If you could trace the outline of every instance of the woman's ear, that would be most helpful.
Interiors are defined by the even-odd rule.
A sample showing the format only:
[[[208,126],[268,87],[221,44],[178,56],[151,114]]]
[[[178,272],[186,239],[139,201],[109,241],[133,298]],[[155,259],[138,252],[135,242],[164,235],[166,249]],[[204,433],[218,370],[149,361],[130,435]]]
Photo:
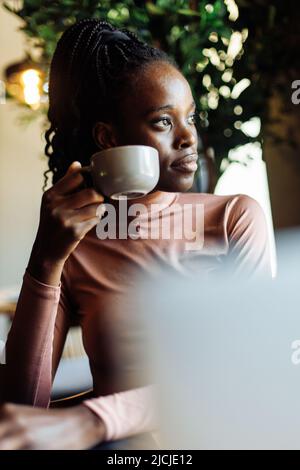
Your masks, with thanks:
[[[113,147],[117,146],[117,143],[114,130],[112,124],[107,123],[103,122],[97,122],[94,126],[93,130],[93,134],[94,140],[96,144],[100,149],[104,149]]]

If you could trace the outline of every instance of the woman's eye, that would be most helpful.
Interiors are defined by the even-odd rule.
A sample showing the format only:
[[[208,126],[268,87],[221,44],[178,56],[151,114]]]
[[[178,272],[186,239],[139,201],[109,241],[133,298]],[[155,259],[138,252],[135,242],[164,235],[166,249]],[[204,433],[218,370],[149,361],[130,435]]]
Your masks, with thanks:
[[[168,126],[172,125],[171,119],[167,117],[163,117],[154,121],[153,122],[156,126],[162,129],[165,128],[170,127]],[[194,125],[196,122],[196,113],[194,113],[188,117],[188,123],[192,125]]]
[[[153,124],[157,125],[158,127],[163,128],[167,127],[171,124],[171,120],[168,118],[163,118],[153,121]]]
[[[190,124],[195,124],[196,122],[196,113],[194,113],[190,116],[189,116],[188,120]]]

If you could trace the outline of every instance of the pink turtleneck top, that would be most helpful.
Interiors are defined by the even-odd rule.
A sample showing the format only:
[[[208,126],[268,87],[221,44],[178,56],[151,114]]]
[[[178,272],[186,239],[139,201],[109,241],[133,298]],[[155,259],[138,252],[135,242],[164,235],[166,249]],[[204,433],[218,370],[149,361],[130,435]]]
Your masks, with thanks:
[[[104,421],[106,429],[106,440],[113,440],[148,431],[155,431],[157,424],[153,402],[153,385],[145,383],[136,361],[134,352],[139,333],[133,329],[126,308],[126,295],[141,277],[165,266],[184,271],[199,269],[206,273],[217,271],[231,254],[232,268],[238,275],[264,273],[271,277],[268,240],[265,219],[262,209],[254,199],[244,195],[221,196],[199,193],[172,193],[157,191],[129,203],[142,203],[147,210],[130,218],[139,222],[138,237],[126,238],[116,230],[116,238],[99,239],[99,226],[92,229],[79,244],[65,263],[59,287],[47,285],[34,278],[26,269],[13,323],[6,344],[5,381],[5,396],[7,400],[44,407],[49,406],[52,383],[58,366],[69,327],[75,323],[82,327],[83,343],[90,362],[95,397],[82,402]],[[149,236],[149,225],[146,213],[151,210],[151,226],[167,220],[171,223],[170,237]],[[188,215],[185,223],[188,229],[180,235],[181,218],[176,218],[183,208]],[[194,224],[189,228],[187,223],[189,215]],[[116,220],[116,229],[121,226]],[[197,243],[192,245],[193,238]]]

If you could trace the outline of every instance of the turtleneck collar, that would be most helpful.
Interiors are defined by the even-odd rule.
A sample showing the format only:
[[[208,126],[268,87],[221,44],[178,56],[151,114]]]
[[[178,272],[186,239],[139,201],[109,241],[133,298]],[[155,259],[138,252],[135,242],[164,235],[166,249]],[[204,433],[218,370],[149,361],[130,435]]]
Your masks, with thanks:
[[[165,205],[167,206],[171,204],[177,196],[178,193],[161,191],[155,191],[150,193],[149,193],[139,198],[132,199],[128,201],[128,205],[140,203],[146,206],[148,206],[152,204],[160,204]]]
[[[128,209],[132,204],[143,204],[147,209],[153,204],[159,204],[162,208],[170,206],[177,198],[179,193],[177,192],[154,191],[154,192],[149,193],[144,196],[137,198],[126,200],[127,205]],[[108,199],[104,203],[112,203],[115,207],[118,212],[119,205],[119,201]]]

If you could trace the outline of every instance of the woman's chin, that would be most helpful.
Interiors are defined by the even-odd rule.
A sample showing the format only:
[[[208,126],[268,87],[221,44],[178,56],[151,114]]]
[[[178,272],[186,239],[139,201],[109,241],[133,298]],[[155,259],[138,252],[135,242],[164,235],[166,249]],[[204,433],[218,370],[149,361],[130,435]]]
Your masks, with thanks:
[[[185,192],[189,190],[192,186],[194,181],[195,173],[196,172],[189,172],[183,173],[176,172],[176,176],[172,175],[172,178],[169,178],[166,191],[175,192]]]

